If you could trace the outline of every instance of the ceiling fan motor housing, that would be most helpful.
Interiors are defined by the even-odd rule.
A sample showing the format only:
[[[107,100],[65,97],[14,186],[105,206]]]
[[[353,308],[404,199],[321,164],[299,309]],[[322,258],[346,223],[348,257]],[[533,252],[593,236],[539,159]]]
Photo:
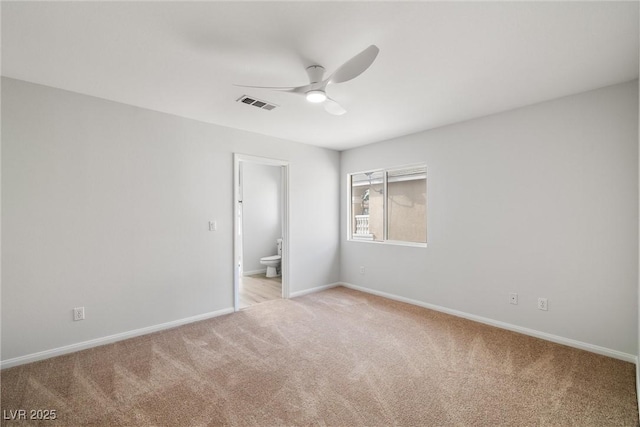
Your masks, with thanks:
[[[312,65],[308,67],[307,66],[306,70],[308,74],[310,81],[311,84],[321,82],[325,71],[324,67],[323,67],[319,65]]]

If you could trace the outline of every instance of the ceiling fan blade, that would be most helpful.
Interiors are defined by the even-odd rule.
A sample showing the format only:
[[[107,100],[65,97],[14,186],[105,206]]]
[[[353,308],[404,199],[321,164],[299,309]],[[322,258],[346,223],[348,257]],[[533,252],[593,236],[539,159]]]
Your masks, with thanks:
[[[341,66],[327,79],[328,83],[340,83],[348,81],[358,76],[366,70],[373,62],[378,55],[379,49],[376,45],[372,45],[367,48],[349,60]]]
[[[239,87],[259,89],[266,89],[271,90],[288,92],[297,93],[305,93],[311,89],[313,85],[311,84],[302,86],[294,87],[264,87],[260,86],[240,85],[234,84],[234,86]]]
[[[330,98],[327,98],[324,102],[324,107],[327,112],[333,115],[342,115],[346,113],[346,110],[339,104],[334,100]]]

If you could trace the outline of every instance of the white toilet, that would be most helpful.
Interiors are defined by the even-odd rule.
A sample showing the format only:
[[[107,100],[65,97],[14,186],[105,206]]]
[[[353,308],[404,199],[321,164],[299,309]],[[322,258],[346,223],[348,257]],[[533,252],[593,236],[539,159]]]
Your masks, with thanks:
[[[260,264],[267,266],[266,277],[270,278],[273,277],[277,277],[281,275],[281,269],[282,247],[282,239],[277,239],[277,255],[262,257],[260,260]]]

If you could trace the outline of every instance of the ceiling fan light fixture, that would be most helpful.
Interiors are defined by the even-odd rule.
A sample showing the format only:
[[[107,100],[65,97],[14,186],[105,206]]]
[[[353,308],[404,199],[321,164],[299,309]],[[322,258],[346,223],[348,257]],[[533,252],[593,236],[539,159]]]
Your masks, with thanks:
[[[318,90],[311,90],[306,93],[306,97],[307,101],[314,103],[319,103],[324,102],[327,98],[327,97],[324,91]]]

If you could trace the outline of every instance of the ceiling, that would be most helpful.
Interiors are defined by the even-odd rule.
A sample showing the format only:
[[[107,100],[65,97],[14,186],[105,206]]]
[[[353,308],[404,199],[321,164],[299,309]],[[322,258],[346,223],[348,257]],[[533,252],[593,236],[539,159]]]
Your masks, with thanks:
[[[638,78],[639,42],[638,2],[173,2],[2,2],[2,75],[203,121],[329,148],[342,150]],[[327,87],[327,94],[348,109],[344,116],[331,116],[319,105],[309,104],[303,96],[269,90],[240,88],[233,85],[292,86],[308,84],[305,67],[320,63],[329,73],[372,43],[381,49],[374,64],[355,80]],[[244,94],[278,105],[270,112],[235,101]]]

